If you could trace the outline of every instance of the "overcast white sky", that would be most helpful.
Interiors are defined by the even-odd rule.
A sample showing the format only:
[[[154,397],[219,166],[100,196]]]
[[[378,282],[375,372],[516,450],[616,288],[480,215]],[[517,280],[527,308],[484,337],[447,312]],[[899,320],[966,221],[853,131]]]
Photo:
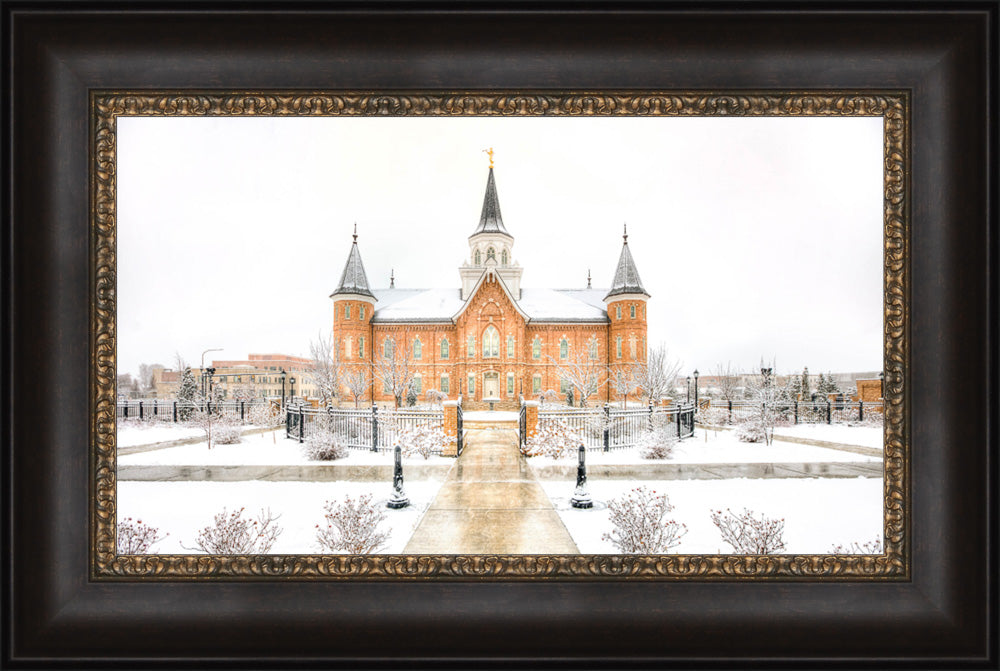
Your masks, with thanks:
[[[487,147],[495,148],[495,174],[504,224],[515,239],[514,256],[524,268],[523,287],[584,288],[589,267],[595,288],[609,286],[620,252],[623,221],[628,223],[630,247],[650,299],[649,343],[664,342],[684,368],[709,373],[726,361],[753,370],[762,358],[775,360],[779,371],[874,371],[882,368],[882,119],[873,118],[119,118],[118,127],[118,371],[136,373],[140,363],[173,364],[175,351],[196,366],[204,349],[223,347],[205,359],[243,359],[250,351],[307,355],[309,342],[333,323],[330,299],[350,249],[352,225],[357,221],[360,250],[373,287],[386,287],[394,267],[397,287],[460,287],[457,268],[468,256],[467,238],[478,224],[488,169]]]

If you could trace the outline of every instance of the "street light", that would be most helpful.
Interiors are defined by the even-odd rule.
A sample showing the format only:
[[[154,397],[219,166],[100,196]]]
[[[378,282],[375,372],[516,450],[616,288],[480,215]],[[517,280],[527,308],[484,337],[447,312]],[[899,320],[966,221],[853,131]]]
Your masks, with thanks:
[[[209,348],[202,352],[201,356],[200,365],[200,370],[202,378],[202,394],[204,397],[206,393],[205,378],[205,373],[204,358],[206,353],[211,352],[218,351],[222,351],[222,348]]]
[[[290,376],[289,381],[290,386],[289,395],[291,400],[294,401],[295,393],[294,395],[294,390],[295,378]]]
[[[883,400],[884,398],[884,378],[885,376],[884,371],[879,373],[880,385],[880,396]]]
[[[695,384],[694,388],[695,392],[695,406],[697,409],[698,403],[698,382],[699,372],[696,368],[693,373]]]
[[[689,376],[687,377],[686,378],[686,395],[687,393],[686,400],[688,402],[690,402],[691,398],[690,397],[690,393],[691,389],[690,384],[690,376]]]
[[[286,372],[283,368],[280,370],[280,374],[282,385],[282,408],[284,408],[286,403],[285,388]]]

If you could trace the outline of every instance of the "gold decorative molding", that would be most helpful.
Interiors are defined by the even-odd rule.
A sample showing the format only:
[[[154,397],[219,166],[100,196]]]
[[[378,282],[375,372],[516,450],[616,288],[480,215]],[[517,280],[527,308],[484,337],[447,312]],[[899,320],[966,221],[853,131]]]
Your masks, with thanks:
[[[92,91],[90,101],[91,269],[91,577],[100,580],[172,579],[461,579],[778,580],[908,580],[910,575],[910,459],[906,426],[909,355],[909,242],[910,98],[906,92],[853,93],[849,92],[726,93],[621,92],[598,93],[448,92],[411,95],[380,92],[150,92]],[[414,556],[395,555],[355,556],[286,555],[247,556],[167,555],[117,555],[115,547],[116,489],[115,381],[116,371],[116,119],[121,116],[776,116],[878,116],[884,119],[884,365],[885,380],[884,515],[885,550],[883,555],[704,555],[620,556],[616,555]]]

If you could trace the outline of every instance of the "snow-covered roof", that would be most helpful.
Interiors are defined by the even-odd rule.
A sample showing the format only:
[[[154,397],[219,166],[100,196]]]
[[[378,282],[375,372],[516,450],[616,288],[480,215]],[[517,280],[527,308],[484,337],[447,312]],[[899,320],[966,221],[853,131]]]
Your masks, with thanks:
[[[373,315],[373,322],[409,322],[432,321],[450,322],[453,315],[457,314],[466,303],[462,301],[460,289],[375,289],[374,293],[379,305]],[[606,322],[608,317],[602,300],[607,289],[560,289],[524,288],[518,305],[531,321],[548,322]]]
[[[643,287],[636,267],[628,246],[626,233],[624,237],[623,246],[612,285],[605,298],[616,295],[627,294],[648,294]]]
[[[355,233],[355,239],[336,290],[330,295],[345,294],[356,294],[366,296],[373,296],[370,290],[367,276],[361,258],[356,240],[357,236]]]

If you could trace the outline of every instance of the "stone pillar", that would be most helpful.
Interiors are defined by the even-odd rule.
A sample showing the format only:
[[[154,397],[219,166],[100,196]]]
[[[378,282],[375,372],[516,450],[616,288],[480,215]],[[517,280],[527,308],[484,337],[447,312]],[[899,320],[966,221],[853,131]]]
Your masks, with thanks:
[[[667,407],[671,405],[672,405],[673,399],[670,397],[662,397],[661,400],[661,406],[663,407]]]
[[[442,449],[442,456],[458,457],[457,428],[457,423],[458,401],[445,400],[443,404],[444,420],[443,429],[446,437],[446,441]]]
[[[526,438],[529,439],[537,434],[539,422],[539,401],[524,401],[525,410],[526,430]]]

